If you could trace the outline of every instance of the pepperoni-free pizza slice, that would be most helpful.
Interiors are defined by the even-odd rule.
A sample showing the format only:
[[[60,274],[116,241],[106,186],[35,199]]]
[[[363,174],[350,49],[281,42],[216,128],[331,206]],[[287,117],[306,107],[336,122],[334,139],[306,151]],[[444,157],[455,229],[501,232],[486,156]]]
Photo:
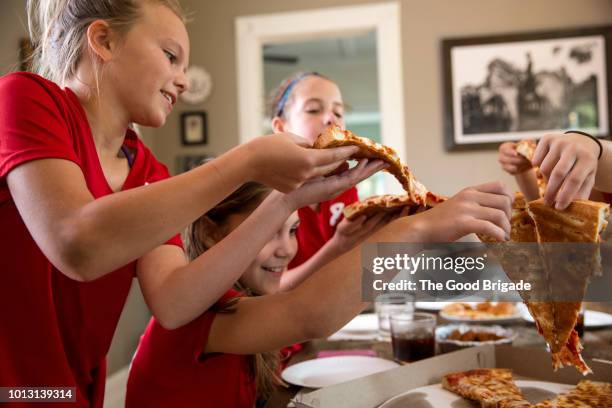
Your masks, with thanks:
[[[585,200],[575,200],[564,210],[557,210],[543,203],[543,198],[528,203],[528,211],[535,223],[538,242],[543,243],[541,247],[544,263],[549,275],[551,303],[553,319],[552,326],[553,333],[542,333],[550,348],[554,369],[573,364],[583,375],[591,372],[580,355],[583,348],[574,328],[581,308],[582,301],[591,275],[602,266],[598,245],[580,245],[581,243],[596,244],[600,242],[600,235],[606,227],[609,210],[609,204]],[[541,321],[549,319],[548,315],[544,318],[530,308],[530,312]],[[577,243],[577,246],[555,246],[550,243],[569,243]]]
[[[532,163],[533,159],[537,145],[536,141],[529,139],[518,141],[515,147],[516,151],[527,159]],[[533,166],[536,173],[537,183],[539,191],[540,197],[544,195],[546,188],[547,183],[538,166]]]
[[[367,138],[359,136],[348,130],[343,130],[338,126],[332,125],[319,135],[315,141],[313,147],[318,149],[331,148],[345,146],[357,146],[360,150],[351,157],[357,159],[362,158],[382,160],[389,165],[385,170],[392,174],[400,183],[404,189],[409,194],[414,194],[419,186],[415,186],[414,182],[416,181],[407,167],[403,165],[396,151],[389,147]]]
[[[461,372],[449,373],[442,378],[442,386],[446,389],[465,398],[478,402],[481,407],[494,408],[530,408],[532,405],[523,396],[520,390],[513,381],[511,369],[495,368],[489,369],[477,369]]]
[[[560,394],[557,397],[540,402],[534,405],[534,408],[573,408],[577,407],[604,408],[612,407],[612,384],[605,382],[599,382],[584,380],[579,382],[577,386],[568,392]]]
[[[423,203],[412,200],[409,195],[386,195],[374,196],[362,201],[351,204],[344,209],[344,216],[351,221],[363,215],[368,217],[381,212],[392,214],[400,214],[404,209],[408,208],[407,215],[411,215],[416,213],[433,207],[440,203],[445,201],[446,197],[440,196],[430,192],[427,192]]]

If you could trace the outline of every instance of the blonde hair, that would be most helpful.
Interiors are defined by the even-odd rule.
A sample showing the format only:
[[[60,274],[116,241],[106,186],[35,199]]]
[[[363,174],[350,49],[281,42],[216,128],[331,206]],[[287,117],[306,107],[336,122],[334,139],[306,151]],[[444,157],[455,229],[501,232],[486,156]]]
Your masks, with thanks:
[[[186,251],[190,260],[193,260],[212,247],[222,236],[219,236],[230,232],[225,230],[226,223],[232,214],[250,214],[260,204],[272,190],[261,183],[251,182],[245,184],[189,226],[185,235]],[[270,396],[276,385],[284,384],[278,373],[280,359],[278,351],[270,351],[249,356],[249,363],[252,377],[255,382],[258,396],[265,399]],[[217,313],[233,313],[239,298],[234,298],[223,304],[214,306],[210,309]],[[234,288],[251,296],[251,291],[237,282]]]
[[[30,38],[34,48],[32,56],[32,70],[40,75],[61,85],[67,80],[74,76],[85,47],[87,30],[90,24],[97,20],[104,20],[121,35],[125,35],[142,14],[142,4],[146,2],[166,6],[185,22],[186,18],[178,0],[27,0],[27,9]]]

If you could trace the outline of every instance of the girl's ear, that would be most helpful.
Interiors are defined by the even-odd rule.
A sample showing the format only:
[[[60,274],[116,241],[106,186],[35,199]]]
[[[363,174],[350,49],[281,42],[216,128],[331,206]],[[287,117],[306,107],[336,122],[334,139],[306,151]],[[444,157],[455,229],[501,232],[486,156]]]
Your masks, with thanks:
[[[281,133],[285,132],[285,121],[281,118],[277,116],[273,118],[271,123],[273,132],[276,133]]]
[[[90,24],[87,30],[87,40],[90,51],[102,61],[107,61],[111,59],[116,45],[114,32],[106,21],[102,20],[96,20]]]

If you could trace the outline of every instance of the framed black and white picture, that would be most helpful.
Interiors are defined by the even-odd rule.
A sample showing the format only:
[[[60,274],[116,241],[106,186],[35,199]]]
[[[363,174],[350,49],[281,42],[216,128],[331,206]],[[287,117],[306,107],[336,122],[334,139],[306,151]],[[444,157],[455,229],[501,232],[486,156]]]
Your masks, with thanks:
[[[205,145],[207,142],[207,116],[205,111],[198,111],[196,112],[183,112],[181,115],[181,140],[183,145]]]
[[[448,150],[463,150],[479,148],[491,148],[504,141],[538,138],[547,133],[578,129],[600,137],[608,136],[610,127],[610,79],[612,27],[602,27],[524,34],[454,39],[446,39],[442,43],[445,89],[445,145]]]

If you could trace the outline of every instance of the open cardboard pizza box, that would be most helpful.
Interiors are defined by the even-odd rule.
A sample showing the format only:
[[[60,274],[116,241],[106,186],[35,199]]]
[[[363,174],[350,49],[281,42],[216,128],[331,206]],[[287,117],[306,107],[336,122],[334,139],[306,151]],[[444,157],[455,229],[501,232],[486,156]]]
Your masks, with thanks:
[[[583,377],[574,367],[566,367],[556,372],[552,371],[550,354],[542,348],[536,348],[488,345],[466,349],[446,354],[340,384],[305,393],[300,393],[292,400],[297,408],[325,408],[329,407],[372,408],[378,407],[392,398],[413,389],[439,383],[443,375],[455,371],[463,371],[478,368],[512,368],[514,378],[520,380],[534,380],[546,382],[575,385],[582,379],[612,382],[612,363],[600,360],[585,360],[595,373]],[[452,407],[465,406],[453,403]],[[467,407],[474,405],[466,401]],[[416,406],[415,403],[403,406]],[[437,407],[442,405],[432,405]]]

